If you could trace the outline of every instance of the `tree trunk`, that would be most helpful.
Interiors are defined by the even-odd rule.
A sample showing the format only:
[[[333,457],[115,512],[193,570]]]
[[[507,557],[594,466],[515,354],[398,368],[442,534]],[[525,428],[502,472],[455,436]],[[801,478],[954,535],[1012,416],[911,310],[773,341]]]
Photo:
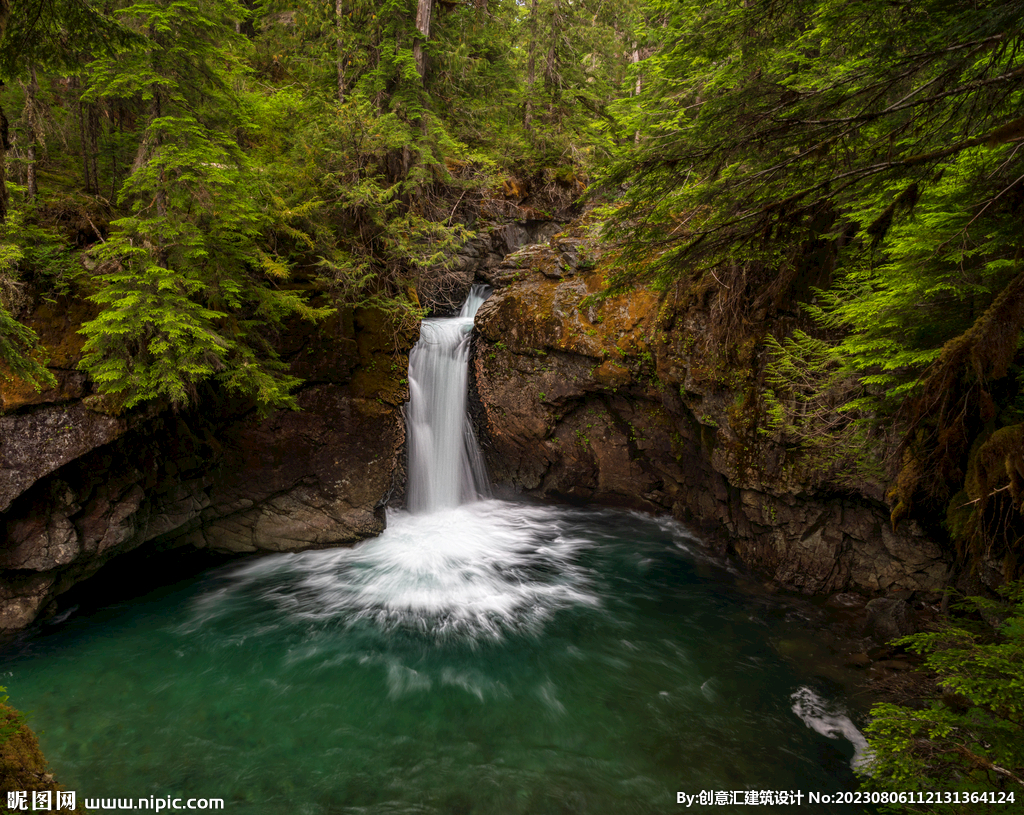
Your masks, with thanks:
[[[90,172],[89,149],[89,143],[86,126],[85,105],[81,98],[80,92],[77,99],[78,114],[83,164],[83,171],[84,189],[87,194],[91,194],[94,190],[98,193],[98,184],[94,189]],[[72,90],[78,91],[78,81],[76,77],[70,79]]]
[[[631,54],[631,64],[636,65],[640,62],[640,53],[638,44],[634,41]],[[634,91],[634,96],[639,96],[642,89],[642,74],[637,70]],[[634,142],[639,144],[640,138],[640,131],[636,129],[634,136]]]
[[[35,67],[30,67],[30,77],[26,87],[25,117],[28,130],[28,142],[27,151],[28,155],[27,174],[27,198],[29,202],[35,203],[37,195],[37,146],[39,140],[37,106],[38,82]]]
[[[162,116],[160,93],[154,89],[150,107],[150,121],[133,165],[132,172],[136,172],[144,166],[151,158],[150,150],[158,149],[162,139],[160,135],[152,133],[152,124]],[[161,173],[153,200],[155,210],[159,218],[166,219],[168,213],[166,188],[167,178]],[[160,266],[164,268],[169,268],[169,250],[166,243],[162,240],[158,240],[157,259]]]
[[[9,148],[9,133],[8,122],[0,104],[0,223],[5,223],[8,209],[9,196],[6,184],[6,153]],[[3,41],[11,11],[10,0],[0,0],[0,41]],[[0,95],[3,91],[4,83],[0,80]]]
[[[640,53],[638,44],[634,42],[633,44],[630,63],[636,66],[640,61]],[[641,92],[642,88],[642,76],[638,70],[636,76],[634,94],[634,96],[638,96]]]
[[[340,105],[345,101],[346,84],[344,54],[342,32],[343,0],[335,0],[336,30],[336,40],[335,44],[336,54],[337,96]]]
[[[560,74],[558,70],[558,43],[562,20],[561,13],[560,0],[554,0],[554,6],[551,23],[550,39],[545,68],[545,83],[549,92],[548,101],[548,108],[549,114],[554,114],[556,101],[559,97],[559,92],[562,83]]]
[[[120,138],[113,138],[111,142],[110,157],[110,190],[109,199],[112,201],[116,199],[116,194],[121,172],[121,153],[116,147],[120,142]],[[111,116],[110,126],[110,132],[112,136],[120,137],[124,132],[123,113],[120,103],[113,101],[107,106]]]
[[[94,192],[99,195],[100,183],[98,164],[100,124],[100,113],[96,104],[89,104],[87,110],[87,132],[89,148],[88,153],[88,159],[91,165]]]
[[[537,31],[538,0],[532,0],[529,22],[529,35],[527,69],[527,95],[524,114],[524,129],[529,132],[532,128],[533,98],[534,87],[536,78],[535,63]]]
[[[430,26],[433,0],[418,0],[416,19],[416,27],[422,38],[416,40],[413,51],[417,69],[421,78],[425,78],[425,56],[423,52],[423,43],[429,41],[430,35]]]
[[[8,212],[9,196],[6,184],[6,152],[10,149],[8,121],[3,111],[2,105],[0,105],[0,223],[4,223]],[[4,85],[0,81],[0,94],[2,94]],[[0,23],[6,23],[6,19],[2,19]]]

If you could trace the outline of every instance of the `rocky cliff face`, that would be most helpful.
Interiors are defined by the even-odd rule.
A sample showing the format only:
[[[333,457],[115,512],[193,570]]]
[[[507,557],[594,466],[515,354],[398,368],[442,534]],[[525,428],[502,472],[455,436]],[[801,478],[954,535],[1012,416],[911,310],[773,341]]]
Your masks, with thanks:
[[[485,275],[498,290],[478,312],[474,372],[485,451],[493,479],[536,497],[596,502],[670,514],[712,533],[746,563],[777,586],[808,593],[830,593],[853,589],[871,592],[937,592],[944,586],[948,570],[941,549],[911,524],[892,532],[888,511],[871,485],[839,492],[783,466],[788,456],[779,438],[750,439],[742,422],[744,389],[711,374],[698,342],[708,312],[676,305],[671,292],[660,297],[650,290],[597,302],[593,297],[603,289],[602,273],[595,267],[595,243],[580,226],[542,245],[515,252]]]
[[[486,279],[498,290],[479,312],[474,369],[478,418],[493,479],[539,498],[596,502],[673,515],[701,527],[776,585],[809,593],[937,591],[946,583],[947,565],[938,546],[910,524],[893,533],[880,494],[869,486],[839,492],[786,466],[787,452],[779,438],[750,438],[743,425],[743,389],[710,373],[698,342],[710,314],[647,290],[597,302],[604,281],[596,265],[596,244],[581,226],[534,246],[558,230],[554,222],[539,220],[498,227],[475,239],[460,253],[452,273],[422,288],[424,303],[437,314],[453,309],[475,278]],[[298,397],[302,410],[259,417],[246,406],[211,396],[198,410],[177,414],[154,407],[120,416],[96,394],[75,367],[82,343],[75,330],[91,313],[82,303],[42,303],[29,321],[49,349],[58,387],[39,393],[9,382],[0,387],[0,510],[3,514],[0,554],[0,630],[19,630],[51,607],[54,598],[119,554],[144,546],[163,548],[188,545],[238,553],[307,549],[349,543],[382,531],[384,503],[401,496],[407,359],[417,331],[390,324],[376,311],[344,311],[322,328],[298,327],[281,340],[281,353],[306,384]]]
[[[299,326],[281,341],[283,355],[306,384],[298,396],[301,412],[279,411],[262,418],[248,407],[211,395],[195,410],[176,414],[156,406],[123,415],[110,415],[107,401],[88,392],[88,383],[74,369],[80,344],[74,331],[84,316],[81,305],[55,310],[44,303],[31,320],[52,353],[60,387],[40,394],[10,386],[3,391],[5,415],[0,418],[0,509],[3,513],[3,544],[0,548],[0,631],[22,628],[42,613],[56,596],[100,568],[109,559],[143,545],[165,547],[189,545],[233,552],[298,550],[349,543],[380,532],[384,527],[383,505],[393,488],[404,442],[401,407],[408,395],[405,380],[408,351],[417,336],[414,328],[392,325],[377,311],[344,311],[320,328]]]

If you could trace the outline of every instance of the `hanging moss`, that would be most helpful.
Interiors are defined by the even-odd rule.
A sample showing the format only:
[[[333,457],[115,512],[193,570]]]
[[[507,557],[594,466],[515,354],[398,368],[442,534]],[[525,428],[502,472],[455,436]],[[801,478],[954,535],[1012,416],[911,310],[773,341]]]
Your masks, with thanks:
[[[1020,555],[1024,548],[1024,424],[1014,424],[996,430],[970,452],[964,490],[957,494],[950,503],[947,513],[949,527],[962,553],[970,558],[1001,558],[1008,578],[1016,576]]]
[[[913,430],[906,435],[902,451],[903,464],[892,494],[897,504],[909,510],[919,496],[947,505],[956,485],[973,479],[974,485],[965,485],[971,500],[981,505],[976,511],[980,519],[991,503],[987,497],[996,486],[992,480],[1001,470],[1004,485],[1015,460],[1008,440],[1017,438],[1012,426],[996,431],[974,454],[969,452],[982,429],[995,419],[996,408],[990,392],[993,384],[1008,376],[1017,354],[1024,322],[1024,273],[1019,273],[970,329],[945,344],[939,357],[923,378],[920,393],[906,405],[903,411]],[[1004,518],[1020,514],[1018,496],[1015,511],[1009,503]],[[1011,528],[999,533],[1009,541],[1016,536]],[[965,473],[965,466],[974,468],[974,475]]]

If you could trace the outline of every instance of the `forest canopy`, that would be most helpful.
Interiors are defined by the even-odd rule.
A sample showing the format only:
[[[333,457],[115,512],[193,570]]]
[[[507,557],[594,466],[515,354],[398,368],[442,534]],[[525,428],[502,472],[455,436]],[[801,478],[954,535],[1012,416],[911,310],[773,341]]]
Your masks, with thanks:
[[[469,234],[479,201],[511,176],[565,182],[572,200],[603,136],[598,127],[636,54],[632,4],[535,0],[528,6],[506,0],[448,3],[420,0],[237,3],[232,0],[152,0],[98,4],[87,0],[12,0],[0,7],[0,167],[0,358],[7,372],[40,386],[52,383],[33,333],[16,319],[32,291],[88,297],[99,311],[83,328],[87,338],[83,367],[98,387],[127,408],[156,399],[179,407],[195,403],[200,388],[212,383],[269,408],[293,405],[294,386],[275,351],[274,337],[287,319],[321,320],[338,306],[371,305],[400,317],[419,314],[413,291],[420,276],[444,267]]]

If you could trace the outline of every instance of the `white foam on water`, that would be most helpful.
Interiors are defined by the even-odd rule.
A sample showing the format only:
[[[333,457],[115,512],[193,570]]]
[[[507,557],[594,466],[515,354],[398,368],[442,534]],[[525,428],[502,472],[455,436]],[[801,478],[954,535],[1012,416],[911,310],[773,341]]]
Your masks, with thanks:
[[[853,745],[854,754],[850,765],[857,770],[865,770],[871,761],[871,749],[866,739],[844,712],[825,700],[809,687],[801,686],[790,697],[793,702],[792,710],[809,728],[830,739],[845,738]]]
[[[232,598],[257,595],[291,617],[317,621],[337,621],[347,626],[368,620],[381,630],[407,629],[439,638],[499,639],[511,631],[535,631],[558,610],[579,605],[600,606],[593,572],[579,563],[580,553],[591,544],[579,537],[562,535],[563,522],[558,509],[488,499],[424,515],[398,511],[388,512],[388,527],[380,536],[350,548],[271,556],[236,569],[228,575],[229,585],[205,597],[195,610],[194,623],[233,608]]]

